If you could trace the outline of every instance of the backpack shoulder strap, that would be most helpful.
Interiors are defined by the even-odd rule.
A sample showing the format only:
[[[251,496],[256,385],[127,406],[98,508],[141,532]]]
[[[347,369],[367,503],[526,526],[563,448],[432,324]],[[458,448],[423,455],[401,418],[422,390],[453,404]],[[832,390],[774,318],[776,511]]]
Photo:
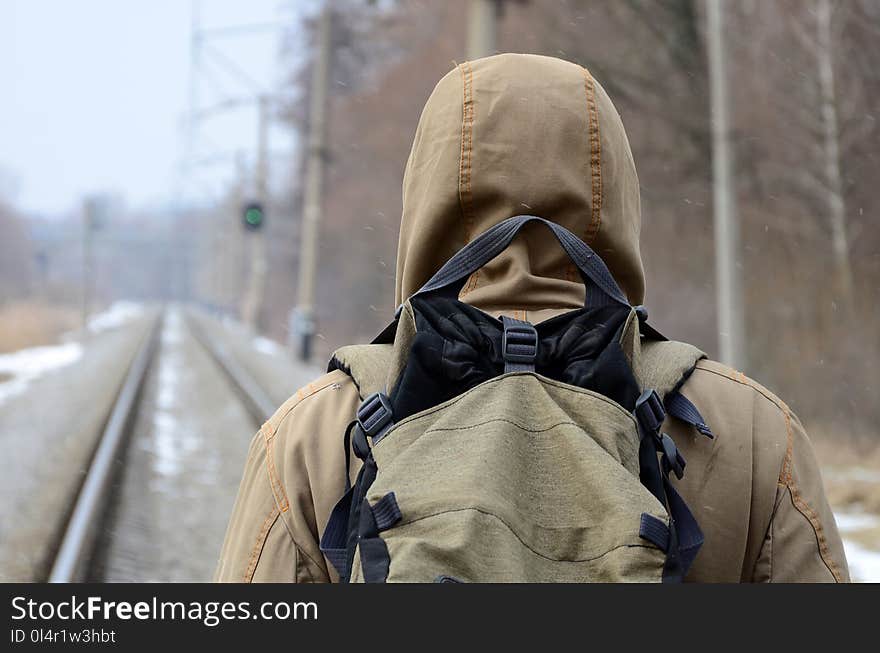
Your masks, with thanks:
[[[327,371],[342,370],[351,377],[358,388],[360,397],[364,400],[376,393],[390,393],[395,386],[406,363],[416,331],[415,319],[409,300],[400,307],[394,321],[386,327],[371,344],[351,345],[340,348],[332,355]]]
[[[703,543],[703,534],[690,510],[668,478],[671,472],[681,480],[686,463],[670,436],[662,431],[662,425],[667,415],[688,423],[708,438],[714,437],[696,407],[678,391],[692,373],[695,366],[706,354],[690,344],[658,339],[657,332],[647,329],[648,337],[641,337],[637,312],[633,311],[629,322],[625,327],[621,344],[628,356],[636,380],[643,392],[636,404],[635,414],[640,434],[639,460],[641,482],[667,509],[669,514],[667,558],[663,576],[664,582],[682,581]]]
[[[654,341],[646,340],[641,343],[641,351],[633,370],[642,389],[652,388],[658,393],[668,414],[694,427],[702,434],[710,438],[714,437],[711,429],[702,416],[696,406],[679,391],[689,378],[698,362],[707,356],[700,350],[690,344],[673,341]]]
[[[639,353],[635,358],[634,373],[642,388],[653,388],[664,399],[679,389],[691,374],[698,361],[706,357],[705,353],[690,344],[674,341],[658,341],[642,339]]]
[[[707,356],[704,352],[690,344],[651,337],[642,337],[640,333],[641,321],[634,310],[629,321],[624,328],[621,343],[640,388],[655,390],[663,404],[667,413],[695,427],[699,432],[708,437],[712,437],[712,431],[703,419],[696,407],[685,397],[679,391],[692,373],[697,363]]]
[[[641,389],[654,389],[662,399],[678,390],[689,377],[698,361],[706,357],[706,354],[696,347],[686,343],[667,340],[645,324],[646,314],[639,315],[639,308],[631,312],[629,319],[623,328],[620,343]]]
[[[392,359],[392,352],[393,346],[389,344],[362,344],[345,346],[337,350],[333,355],[328,366],[328,371],[341,370],[350,376],[354,382],[362,400],[375,393],[385,390],[387,375]]]

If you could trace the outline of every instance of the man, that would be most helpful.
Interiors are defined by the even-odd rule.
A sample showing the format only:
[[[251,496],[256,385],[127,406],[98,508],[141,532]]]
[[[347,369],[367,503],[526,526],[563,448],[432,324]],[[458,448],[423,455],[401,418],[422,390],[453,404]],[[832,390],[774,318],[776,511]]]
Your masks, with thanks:
[[[397,305],[417,290],[462,246],[501,220],[524,213],[545,217],[576,233],[602,257],[632,306],[643,303],[645,280],[639,251],[640,207],[638,179],[623,125],[607,94],[584,68],[558,59],[532,55],[503,54],[459,65],[439,82],[424,108],[405,173],[396,285]],[[816,461],[802,425],[782,401],[743,374],[715,362],[701,360],[681,390],[714,430],[715,440],[700,437],[690,425],[668,418],[664,426],[688,461],[686,475],[675,483],[705,534],[705,542],[686,578],[696,582],[848,581],[848,571],[840,537],[826,499]],[[264,425],[253,441],[216,575],[219,581],[329,582],[339,577],[318,546],[334,504],[345,491],[343,436],[362,399],[350,376],[337,369],[301,389]],[[489,313],[537,323],[583,305],[585,291],[578,274],[546,229],[526,229],[501,256],[469,278],[460,299]],[[358,461],[352,457],[350,479],[357,473]]]

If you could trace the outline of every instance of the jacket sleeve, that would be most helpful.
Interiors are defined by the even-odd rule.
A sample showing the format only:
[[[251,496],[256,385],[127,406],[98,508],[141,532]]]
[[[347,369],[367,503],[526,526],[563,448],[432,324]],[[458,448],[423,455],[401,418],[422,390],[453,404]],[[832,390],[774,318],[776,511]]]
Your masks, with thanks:
[[[253,582],[262,580],[282,582],[294,581],[297,562],[296,546],[280,518],[280,512],[267,478],[266,467],[266,447],[263,432],[258,432],[251,443],[242,479],[227,530],[214,578],[215,582]]]
[[[215,574],[216,582],[329,582],[337,578],[320,551],[319,536],[325,527],[332,508],[345,491],[346,461],[343,446],[345,430],[359,402],[357,389],[347,375],[337,370],[300,389],[266,422],[252,441],[243,476]]]
[[[823,483],[815,455],[804,429],[799,420],[783,404],[783,410],[787,435],[787,449],[779,475],[773,514],[755,568],[755,581],[772,582],[849,582],[850,578],[842,542],[833,514],[825,494]]]

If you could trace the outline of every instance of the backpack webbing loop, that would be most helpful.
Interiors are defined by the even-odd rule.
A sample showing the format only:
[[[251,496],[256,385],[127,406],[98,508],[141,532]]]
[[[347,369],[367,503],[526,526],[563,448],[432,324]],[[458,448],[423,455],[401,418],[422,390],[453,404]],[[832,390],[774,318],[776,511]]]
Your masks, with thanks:
[[[715,436],[698,410],[691,401],[686,398],[680,391],[675,391],[666,396],[665,407],[668,414],[694,427],[703,435],[711,439]]]
[[[642,513],[640,520],[639,536],[644,539],[652,543],[665,553],[669,551],[670,537],[670,533],[667,524],[658,518],[648,513]]]
[[[669,480],[670,470],[680,479],[686,463],[671,438],[660,430],[667,414],[656,390],[650,389],[643,392],[637,402],[634,413],[638,424],[640,439],[639,456],[641,481],[666,509],[669,517],[667,557],[663,577],[663,582],[679,582],[683,579],[703,542],[703,535],[691,512]],[[645,529],[644,514],[639,535],[653,542],[649,536],[656,536],[656,532]]]

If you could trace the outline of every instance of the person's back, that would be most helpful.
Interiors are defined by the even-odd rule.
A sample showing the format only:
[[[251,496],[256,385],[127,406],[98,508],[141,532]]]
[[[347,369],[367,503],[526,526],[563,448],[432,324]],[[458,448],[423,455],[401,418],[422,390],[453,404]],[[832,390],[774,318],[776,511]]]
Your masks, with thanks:
[[[578,235],[602,258],[631,306],[642,304],[645,284],[639,249],[640,212],[638,179],[621,121],[607,95],[585,69],[565,61],[533,55],[501,55],[459,65],[438,83],[422,115],[404,178],[404,201],[397,266],[396,299],[398,306],[417,291],[457,251],[492,226],[523,213],[544,217]],[[841,543],[810,445],[799,421],[780,399],[741,373],[705,359],[698,362],[680,389],[715,433],[711,440],[685,421],[668,417],[663,426],[687,461],[687,473],[673,484],[692,510],[706,540],[685,579],[706,582],[773,581],[847,581],[848,573]],[[253,441],[216,575],[219,581],[336,581],[339,575],[318,546],[334,505],[346,491],[344,435],[365,396],[346,369],[337,369],[297,392],[263,427]],[[585,290],[576,268],[546,230],[529,226],[503,253],[468,279],[459,298],[494,316],[502,315],[536,324],[583,306]],[[348,480],[354,481],[360,462],[351,455]]]

